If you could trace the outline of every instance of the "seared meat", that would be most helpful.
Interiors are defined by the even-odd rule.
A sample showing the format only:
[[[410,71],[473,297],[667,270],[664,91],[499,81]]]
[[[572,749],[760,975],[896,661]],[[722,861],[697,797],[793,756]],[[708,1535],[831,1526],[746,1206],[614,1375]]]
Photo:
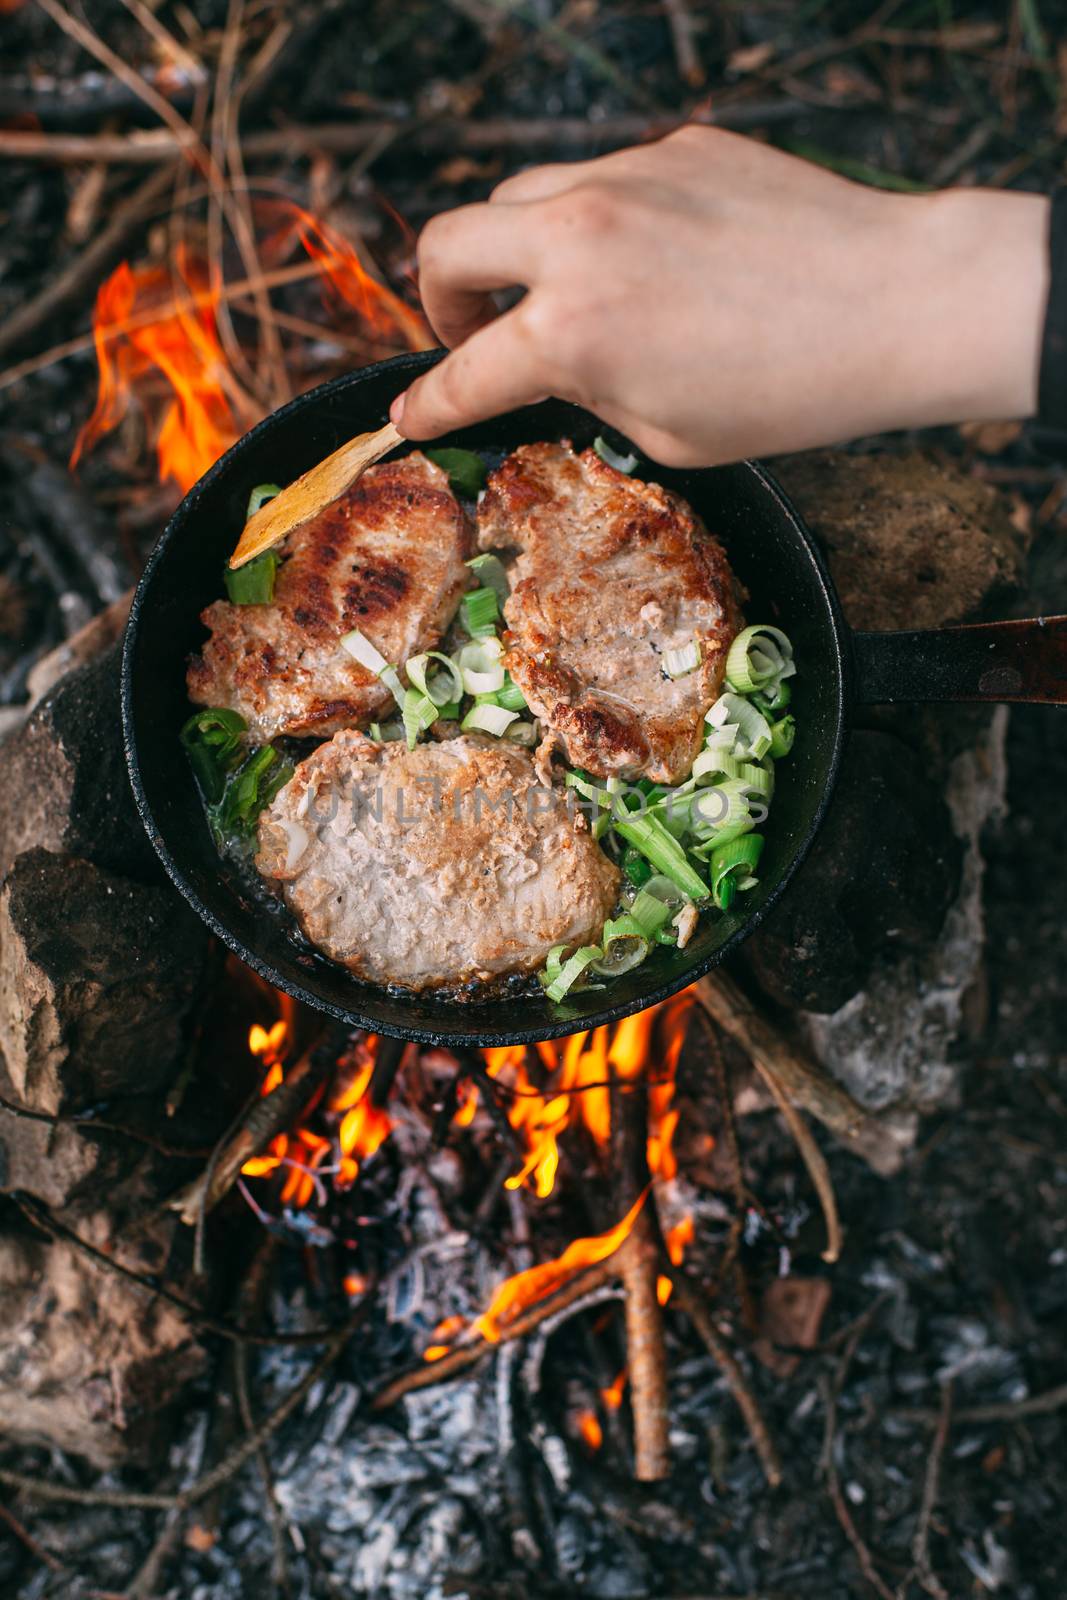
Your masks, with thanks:
[[[577,456],[568,444],[536,443],[517,448],[491,476],[478,512],[478,538],[481,549],[518,547],[512,592],[503,609],[511,633],[506,663],[534,713],[562,737],[570,762],[600,776],[646,777],[671,784],[685,776],[700,748],[703,716],[719,693],[728,646],[741,625],[733,579],[723,550],[680,496],[617,472],[589,449]],[[685,646],[695,638],[701,643],[702,666],[675,681],[661,667],[664,651]]]
[[[471,735],[418,746],[411,752],[400,741],[380,745],[353,731],[343,731],[309,755],[261,819],[256,867],[265,878],[277,882],[310,942],[366,980],[414,989],[450,986],[540,967],[554,944],[572,947],[596,939],[617,898],[620,874],[593,840],[582,818],[571,819],[563,791],[539,786],[529,752],[505,742]]]
[[[393,703],[389,690],[339,646],[341,637],[358,626],[389,662],[397,664],[437,643],[469,581],[470,530],[466,515],[450,490],[446,474],[417,451],[406,457],[370,468],[347,493],[290,536],[278,549],[282,558],[272,605],[234,605],[222,599],[207,607],[200,619],[212,631],[200,657],[192,659],[186,679],[193,703],[231,707],[244,716],[257,743],[279,735],[325,735],[387,713]]]

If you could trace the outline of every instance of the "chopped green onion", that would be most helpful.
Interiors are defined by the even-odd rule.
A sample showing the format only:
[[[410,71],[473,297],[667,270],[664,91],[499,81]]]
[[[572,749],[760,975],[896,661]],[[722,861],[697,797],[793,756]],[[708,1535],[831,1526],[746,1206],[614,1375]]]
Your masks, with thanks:
[[[439,707],[461,699],[464,691],[462,673],[452,659],[438,651],[427,651],[410,658],[406,664],[405,670],[410,684]],[[431,661],[441,664],[445,670],[436,675],[431,682],[427,683],[427,672]]]
[[[775,713],[785,711],[791,702],[792,694],[791,683],[787,680],[783,679],[773,688],[773,692],[755,692],[751,697],[753,703],[764,713]]]
[[[279,562],[276,551],[270,550],[262,553],[235,570],[227,567],[224,576],[227,595],[231,603],[241,605],[273,603],[276,574]]]
[[[485,484],[487,473],[486,466],[482,458],[473,452],[457,448],[441,448],[425,451],[426,457],[447,473],[451,487],[456,494],[474,499]]]
[[[771,732],[772,736],[769,752],[772,758],[779,759],[789,754],[794,744],[796,728],[795,718],[791,715],[786,715],[772,725]]]
[[[547,986],[547,997],[556,1002],[562,1000],[588,967],[602,955],[601,947],[593,945],[580,948],[563,964],[555,978]]]
[[[698,792],[690,809],[690,819],[693,827],[701,831],[725,829],[747,819],[750,813],[749,787],[743,778],[731,778]]]
[[[506,673],[501,659],[502,648],[498,639],[493,635],[473,640],[458,651],[453,659],[456,669],[460,674],[462,690],[471,695],[494,693],[503,688],[506,680]],[[477,591],[491,594],[493,591]]]
[[[622,869],[629,880],[635,887],[639,888],[648,881],[652,874],[652,868],[649,862],[632,845],[627,847],[622,859]]]
[[[641,928],[646,937],[651,938],[665,925],[671,914],[671,907],[646,888],[641,889],[630,908],[630,916]]]
[[[599,808],[611,811],[613,797],[579,769],[566,772],[564,782],[566,787],[572,788]]]
[[[725,672],[727,680],[738,692],[746,694],[769,688],[795,673],[792,644],[784,632],[769,625],[753,625],[742,630],[733,641],[727,655]]]
[[[721,694],[704,718],[714,733],[724,731],[728,726],[736,724],[737,730],[731,753],[745,758],[760,759],[769,751],[772,735],[768,721],[751,702],[735,692],[728,691]],[[712,739],[709,735],[708,744],[712,746]]]
[[[492,588],[482,587],[464,594],[461,603],[461,616],[463,625],[468,634],[473,638],[494,634],[499,616],[499,606],[496,591]]]
[[[530,748],[536,747],[540,741],[540,735],[536,724],[528,721],[517,721],[508,728],[505,737],[523,746]]]
[[[602,436],[597,436],[594,441],[593,448],[596,454],[607,464],[621,473],[628,475],[632,473],[637,466],[638,458],[636,454],[623,455],[613,449]]]
[[[280,486],[273,483],[263,483],[253,488],[249,498],[246,514],[246,521],[250,519],[267,501],[277,496],[281,491]]]
[[[669,678],[675,679],[685,676],[701,666],[701,647],[698,639],[694,638],[684,647],[664,652],[662,659],[663,669]]]
[[[244,718],[228,708],[207,708],[195,712],[182,727],[180,737],[205,800],[213,805],[222,798],[228,774],[240,759],[242,736],[248,728]]]
[[[562,966],[562,960],[566,947],[563,943],[551,948],[546,958],[545,974],[551,983],[558,975]]]
[[[371,722],[369,726],[369,737],[376,742],[383,742],[381,724],[377,722]]]
[[[492,553],[484,553],[470,560],[465,563],[475,574],[482,586],[492,588],[496,593],[501,606],[510,594],[510,587],[505,567],[498,556]]]
[[[366,670],[375,674],[391,692],[398,707],[403,710],[405,691],[395,667],[388,663],[371,641],[357,627],[341,638],[340,645]]]
[[[362,666],[375,675],[379,675],[389,664],[370,640],[357,628],[341,637],[340,646]]]
[[[405,691],[402,714],[408,750],[414,749],[419,734],[427,730],[437,720],[439,713],[437,705],[426,695],[413,688]]]
[[[719,846],[712,854],[709,865],[712,893],[715,904],[721,909],[728,909],[740,884],[739,880],[747,882],[758,863],[762,852],[764,841],[762,835],[750,833]]]
[[[512,723],[517,719],[518,713],[508,711],[498,705],[482,704],[471,708],[463,719],[461,725],[462,731],[483,731],[498,737],[503,736]]]
[[[254,753],[231,778],[220,801],[209,809],[209,815],[216,837],[224,840],[233,837],[246,840],[254,834],[260,813],[291,778],[295,769],[293,763],[280,755],[270,744]]]
[[[445,721],[446,720],[453,721],[458,720],[460,712],[460,702],[456,700],[447,703],[439,708],[439,720]]]
[[[508,674],[502,688],[496,692],[497,703],[509,710],[521,711],[527,709],[527,703],[521,690]]]
[[[649,936],[639,922],[631,915],[625,915],[605,923],[602,933],[602,955],[591,963],[591,969],[600,975],[612,978],[632,969],[644,962],[649,950]]]
[[[708,898],[709,889],[689,862],[683,849],[655,815],[631,816],[624,821],[615,820],[614,829],[621,837],[641,851],[657,870],[665,875],[693,900],[704,901]]]

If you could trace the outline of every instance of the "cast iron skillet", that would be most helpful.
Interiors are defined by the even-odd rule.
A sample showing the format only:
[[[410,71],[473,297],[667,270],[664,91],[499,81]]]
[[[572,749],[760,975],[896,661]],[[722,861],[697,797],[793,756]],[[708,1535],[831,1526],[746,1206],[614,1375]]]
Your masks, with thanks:
[[[650,475],[686,496],[725,545],[735,571],[752,595],[745,611],[751,620],[777,622],[791,634],[799,664],[793,703],[800,732],[791,758],[781,764],[758,885],[726,916],[707,916],[684,952],[660,947],[643,965],[601,990],[575,994],[560,1008],[538,996],[463,1004],[365,986],[294,939],[288,919],[257,904],[215,852],[177,732],[189,712],[184,683],[186,660],[205,637],[197,615],[222,592],[223,565],[237,540],[250,488],[263,481],[288,482],[356,433],[382,425],[393,397],[440,354],[403,356],[329,382],[268,417],[232,448],[185,497],[149,559],[133,603],[123,649],[122,710],[129,769],[139,813],[168,873],[201,919],[252,968],[281,989],[354,1026],[429,1043],[487,1045],[535,1041],[607,1023],[668,997],[721,961],[763,921],[811,845],[833,792],[851,706],[908,699],[1067,701],[1067,618],[995,624],[923,633],[861,634],[848,630],[823,561],[804,525],[769,475],[755,463],[697,472],[652,468]],[[594,417],[571,405],[551,400],[459,433],[447,442],[496,453],[533,440],[569,438],[582,448],[604,429]]]

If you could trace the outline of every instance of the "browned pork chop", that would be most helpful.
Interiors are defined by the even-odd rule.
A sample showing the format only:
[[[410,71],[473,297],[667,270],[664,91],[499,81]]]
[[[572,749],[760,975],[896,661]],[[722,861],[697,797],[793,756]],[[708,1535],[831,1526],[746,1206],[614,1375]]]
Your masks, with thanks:
[[[340,646],[341,637],[358,626],[391,664],[436,645],[469,581],[470,530],[467,517],[450,490],[446,474],[418,451],[369,469],[350,490],[282,543],[274,599],[271,605],[235,605],[222,599],[207,607],[200,619],[212,632],[200,656],[191,660],[186,681],[193,703],[229,707],[244,716],[256,742],[280,735],[325,735],[387,713],[393,704],[389,690]]]
[[[588,833],[583,819],[570,816],[564,792],[539,785],[529,752],[503,741],[469,735],[408,749],[401,742],[377,743],[348,730],[313,751],[261,818],[256,866],[264,877],[278,884],[308,939],[330,957],[369,981],[414,989],[455,986],[542,967],[549,950],[559,943],[570,948],[596,939],[617,898],[620,874]]]
[[[562,738],[570,762],[600,776],[641,776],[672,784],[686,775],[701,745],[703,717],[720,690],[728,646],[741,625],[734,583],[724,552],[683,499],[659,486],[628,477],[602,461],[592,449],[576,455],[569,444],[537,443],[519,447],[492,473],[477,516],[481,549],[517,547],[512,592],[503,609],[510,633],[506,664],[534,713]],[[701,666],[673,681],[663,672],[663,652],[688,645],[695,637],[701,645]]]

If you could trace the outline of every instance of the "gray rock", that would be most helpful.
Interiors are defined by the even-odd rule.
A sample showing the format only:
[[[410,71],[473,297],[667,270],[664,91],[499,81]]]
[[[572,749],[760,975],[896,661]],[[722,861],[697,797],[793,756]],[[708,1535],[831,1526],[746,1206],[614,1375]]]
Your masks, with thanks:
[[[167,1083],[182,1043],[182,1022],[194,993],[206,950],[206,935],[197,920],[179,904],[170,890],[131,883],[75,857],[36,848],[19,855],[0,894],[0,1046],[16,1096],[26,1107],[55,1114],[123,1093],[150,1093]]]

